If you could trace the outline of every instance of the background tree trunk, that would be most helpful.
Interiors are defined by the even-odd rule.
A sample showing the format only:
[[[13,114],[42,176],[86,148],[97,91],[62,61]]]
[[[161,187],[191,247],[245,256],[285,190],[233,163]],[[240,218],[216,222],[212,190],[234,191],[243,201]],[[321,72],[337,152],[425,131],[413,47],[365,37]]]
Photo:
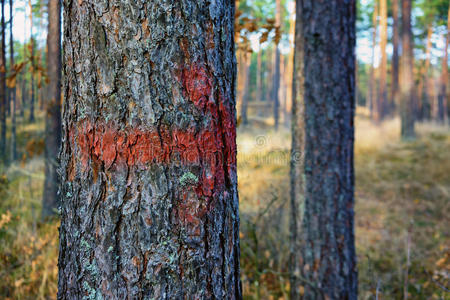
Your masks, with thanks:
[[[291,299],[296,300],[301,298],[300,287],[304,284],[301,280],[301,230],[303,213],[304,197],[304,141],[305,137],[304,110],[304,43],[302,19],[302,0],[296,0],[296,16],[295,21],[294,46],[292,88],[292,145],[291,149],[290,184],[291,189],[290,193],[291,207],[290,234],[291,232],[290,243],[290,273]]]
[[[292,93],[294,68],[295,36],[296,19],[295,18],[296,12],[294,9],[289,19],[289,38],[293,40],[293,44],[294,44],[289,53],[286,68],[285,79],[286,77],[286,107],[287,117],[285,121],[285,126],[289,126],[291,120],[291,116],[293,116],[292,110],[293,100],[294,99]]]
[[[30,16],[30,58],[31,62],[30,73],[31,78],[30,85],[30,109],[29,122],[34,122],[35,120],[35,84],[34,79],[35,67],[35,56],[34,58],[35,43],[33,35],[33,11],[32,2],[33,1],[29,0]]]
[[[272,99],[274,107],[274,118],[275,130],[278,130],[279,122],[279,114],[280,102],[279,98],[280,80],[280,52],[278,42],[275,42],[275,56],[274,65],[273,80]],[[281,0],[276,0],[276,12],[275,25],[278,30],[281,30]]]
[[[11,130],[11,161],[15,161],[17,159],[16,138],[16,107],[17,109],[16,100],[16,85],[10,89],[10,95],[12,102],[12,107]],[[10,16],[10,67],[11,73],[16,72],[14,67],[15,63],[14,58],[14,50],[13,27],[13,0],[9,0]]]
[[[1,37],[0,62],[0,99],[1,103],[0,112],[0,125],[1,129],[0,138],[0,157],[5,164],[6,162],[6,114],[7,102],[6,79],[6,56],[5,49],[6,51],[5,33],[6,29],[5,20],[5,15],[4,10],[5,0],[2,0],[1,3]]]
[[[431,115],[431,107],[429,99],[428,90],[427,88],[429,79],[429,73],[431,57],[432,39],[433,30],[432,23],[428,24],[427,35],[426,51],[425,53],[426,57],[425,59],[425,63],[421,71],[420,77],[420,81],[418,85],[418,91],[417,93],[419,101],[418,106],[418,116],[419,120],[429,120]]]
[[[48,99],[46,104],[45,133],[45,178],[43,196],[43,204],[42,217],[53,215],[59,204],[58,193],[57,158],[61,142],[61,49],[61,7],[60,0],[49,0],[48,7],[48,32],[47,39],[48,59],[47,63],[49,80],[48,92]]]
[[[58,299],[79,299],[83,297],[110,299],[185,299],[242,299],[239,272],[239,224],[236,165],[236,125],[235,96],[236,64],[234,52],[234,0],[221,0],[210,2],[161,0],[142,2],[83,1],[67,0],[64,4],[64,109],[61,165],[62,216],[60,234]]]
[[[377,95],[377,82],[375,64],[375,54],[376,56],[375,50],[377,42],[378,16],[378,0],[374,0],[374,10],[372,20],[372,25],[373,29],[372,36],[372,57],[371,55],[372,61],[370,67],[370,74],[368,90],[369,90],[369,107],[372,119],[378,122],[379,120],[378,108]]]
[[[256,81],[256,95],[255,100],[259,102],[262,101],[262,49],[259,49],[257,56],[257,62]]]
[[[414,126],[415,120],[414,97],[413,59],[413,46],[411,24],[411,0],[402,0],[402,65],[401,76],[402,80],[400,89],[401,93],[401,132],[402,138],[407,139],[415,137],[415,131]]]
[[[252,56],[250,52],[246,52],[244,57],[244,72],[242,73],[244,78],[244,86],[242,95],[241,108],[241,112],[242,124],[244,125],[248,125],[248,114],[247,116],[248,108],[248,103],[250,95],[249,96],[250,90],[249,92],[250,84],[250,76],[251,56]]]
[[[393,25],[393,33],[392,42],[393,46],[392,67],[392,72],[391,93],[389,107],[389,109],[392,113],[398,105],[399,81],[399,54],[400,34],[399,11],[399,4],[400,0],[393,0],[392,3]]]
[[[21,101],[19,109],[19,113],[21,118],[23,123],[24,119],[27,93],[26,86],[26,68],[24,68],[21,73]],[[26,47],[26,43],[24,41],[23,50],[23,63],[26,63],[27,57]],[[24,17],[24,22],[23,26],[24,30],[24,36],[26,37],[27,34],[26,17]]]
[[[346,1],[331,0],[318,2],[314,0],[303,0],[302,12],[304,40],[305,112],[305,203],[302,232],[302,271],[305,287],[304,299],[357,299],[357,272],[354,236],[354,178],[353,155],[354,129],[355,71],[355,56],[356,34],[355,30],[356,8],[356,1]]]
[[[449,6],[448,15],[447,30],[445,36],[444,56],[442,60],[442,70],[439,88],[438,101],[438,121],[442,123],[445,121],[445,117],[448,103],[447,95],[448,73],[448,48],[450,36],[450,3]]]
[[[27,97],[26,77],[26,71],[24,70],[22,71],[21,82],[21,103],[19,109],[19,113],[22,120],[22,122],[25,115],[25,109]],[[26,59],[25,57],[24,60]]]
[[[381,54],[380,69],[380,79],[377,98],[378,102],[378,108],[379,120],[382,120],[385,116],[388,108],[387,101],[387,50],[386,52],[387,42],[388,29],[387,22],[388,15],[387,6],[387,0],[380,0],[380,50]]]

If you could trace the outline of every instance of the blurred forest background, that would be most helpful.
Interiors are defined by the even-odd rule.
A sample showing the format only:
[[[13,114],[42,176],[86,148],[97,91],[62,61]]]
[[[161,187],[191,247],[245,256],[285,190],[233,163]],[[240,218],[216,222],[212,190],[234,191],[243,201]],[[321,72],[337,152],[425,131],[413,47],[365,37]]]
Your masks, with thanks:
[[[360,299],[450,299],[450,174],[450,91],[448,71],[449,17],[449,0],[414,0],[411,12],[413,49],[411,63],[414,90],[409,107],[403,108],[399,100],[402,52],[401,0],[360,0],[358,4],[357,50],[356,183],[356,239],[359,269]],[[288,256],[289,250],[289,173],[293,60],[293,41],[295,17],[295,0],[238,0],[236,16],[236,54],[238,63],[237,106],[239,122],[238,135],[238,167],[241,221],[241,268],[245,299],[287,299],[289,294]],[[41,213],[44,184],[47,103],[48,95],[47,47],[48,3],[44,0],[2,0],[0,79],[0,97],[2,101],[0,121],[0,299],[55,299],[57,287],[58,217],[43,218]],[[55,162],[55,156],[46,158]],[[404,123],[413,125],[405,129]]]

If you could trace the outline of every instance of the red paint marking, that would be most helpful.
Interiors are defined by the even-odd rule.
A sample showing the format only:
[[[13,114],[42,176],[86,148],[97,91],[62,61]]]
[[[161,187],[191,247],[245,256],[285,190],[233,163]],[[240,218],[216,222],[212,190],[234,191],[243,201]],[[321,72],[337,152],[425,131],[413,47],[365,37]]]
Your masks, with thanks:
[[[209,132],[213,140],[220,145],[223,150],[224,157],[220,158],[222,163],[225,162],[228,174],[235,172],[236,152],[236,119],[234,114],[231,109],[230,105],[231,101],[226,101],[229,106],[225,106],[225,100],[223,94],[219,91],[218,95],[219,99],[214,100],[212,76],[204,65],[200,63],[193,63],[182,70],[180,78],[187,96],[194,104],[198,108],[211,116],[211,128],[215,128],[218,130]],[[214,169],[211,177],[216,177],[215,175],[223,171],[223,167],[221,166]],[[207,174],[203,182],[204,185],[213,185]],[[213,145],[209,145],[205,148],[210,149]]]
[[[153,163],[166,164],[180,163],[186,165],[202,165],[203,173],[196,191],[206,196],[212,196],[215,187],[223,185],[225,179],[223,170],[224,164],[234,163],[234,161],[220,156],[224,151],[222,142],[217,134],[208,129],[197,132],[193,129],[183,130],[175,129],[171,131],[167,129],[161,129],[159,135],[157,129],[130,128],[120,129],[112,122],[104,123],[99,121],[94,124],[86,120],[79,123],[77,127],[72,128],[69,133],[72,148],[76,149],[79,160],[83,168],[87,170],[94,161],[102,163],[106,170],[116,167],[137,166],[144,168]]]
[[[181,81],[182,81],[186,95],[198,108],[203,108],[206,103],[209,102],[212,95],[212,87],[211,76],[207,72],[205,67],[203,67],[199,64],[194,64],[187,68],[183,69]]]
[[[236,123],[234,112],[231,107],[231,101],[225,101],[223,93],[216,92],[218,99],[214,99],[212,75],[208,72],[206,68],[198,64],[194,64],[181,71],[181,81],[184,88],[185,94],[196,107],[204,112],[208,117],[210,124],[199,131],[193,128],[179,129],[160,128],[159,132],[154,128],[122,128],[113,122],[98,121],[94,123],[87,120],[82,121],[70,129],[69,136],[72,148],[76,150],[80,162],[85,171],[93,164],[102,164],[106,170],[123,166],[136,166],[145,168],[154,163],[165,164],[173,164],[177,162],[187,165],[198,165],[202,167],[202,172],[195,190],[198,196],[212,197],[214,193],[222,191],[227,177],[235,176],[236,170]],[[185,218],[190,218],[188,213]]]

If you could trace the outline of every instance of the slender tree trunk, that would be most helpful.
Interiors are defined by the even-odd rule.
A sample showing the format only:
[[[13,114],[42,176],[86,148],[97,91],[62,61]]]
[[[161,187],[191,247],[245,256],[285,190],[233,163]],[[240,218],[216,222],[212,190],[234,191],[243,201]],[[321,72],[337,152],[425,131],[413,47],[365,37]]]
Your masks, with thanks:
[[[26,79],[26,70],[22,71],[21,82],[21,102],[19,110],[20,117],[22,118],[22,122],[25,115],[25,110],[27,94]]]
[[[285,124],[287,127],[290,119],[289,117],[292,116],[293,94],[292,96],[293,90],[292,91],[293,83],[294,66],[295,38],[295,9],[290,16],[290,20],[289,37],[294,39],[291,50],[289,53],[287,65],[285,74],[286,78],[286,109],[288,118],[285,120],[286,122]]]
[[[237,115],[239,119],[242,119],[242,111],[241,111],[243,100],[245,85],[246,75],[245,77],[246,56],[245,58],[246,51],[242,49],[238,48],[236,53],[237,59],[237,66],[238,70],[237,75],[237,106],[236,104],[237,110]]]
[[[398,105],[399,99],[398,101],[399,91],[399,57],[400,35],[399,10],[400,0],[393,0],[392,3],[393,25],[393,34],[392,41],[393,47],[392,66],[391,93],[389,107],[390,112],[393,112]]]
[[[273,82],[272,99],[274,106],[274,114],[275,130],[278,130],[279,122],[279,112],[280,102],[279,98],[280,78],[280,51],[278,43],[276,43],[275,48],[275,58],[274,65]],[[275,26],[281,31],[281,0],[276,0],[276,15]]]
[[[5,49],[6,51],[5,33],[6,29],[5,20],[5,12],[4,10],[5,0],[1,0],[1,38],[0,61],[0,99],[1,103],[0,112],[0,125],[1,129],[0,138],[0,156],[2,161],[6,164],[6,114],[7,102],[6,77],[6,56]]]
[[[11,121],[12,125],[11,130],[11,161],[15,161],[17,159],[16,140],[16,107],[17,109],[16,100],[16,84],[10,90],[10,95],[12,102],[12,116]],[[14,55],[14,50],[13,27],[13,0],[9,0],[10,18],[10,67],[11,73],[15,71],[14,64],[15,66]]]
[[[284,56],[280,54],[280,90],[279,92],[280,106],[282,113],[283,119],[282,117],[283,122],[281,123],[286,124],[288,119],[287,113],[286,88],[287,77],[286,64],[286,60]]]
[[[433,27],[431,23],[428,26],[427,32],[426,53],[425,64],[421,70],[420,79],[418,86],[418,91],[417,93],[419,101],[418,102],[418,114],[417,116],[419,120],[429,120],[431,115],[430,113],[431,109],[430,110],[431,105],[428,96],[428,91],[427,89],[429,72],[431,57],[432,39],[431,41],[433,31]]]
[[[375,54],[376,56],[375,50],[377,41],[378,15],[378,0],[374,0],[374,9],[372,21],[373,32],[372,33],[372,60],[370,68],[369,91],[369,105],[371,116],[377,123],[379,120],[378,108],[377,95],[377,84],[375,64]]]
[[[290,177],[291,218],[290,223],[290,272],[291,300],[296,300],[301,298],[300,287],[304,285],[301,279],[301,231],[304,203],[304,144],[305,140],[304,108],[304,42],[302,18],[302,0],[296,0],[296,7],[295,11],[296,15],[294,39],[294,48],[292,86],[292,141],[291,154]]]
[[[440,81],[438,99],[438,121],[442,123],[445,121],[445,117],[447,109],[447,105],[449,105],[448,100],[447,92],[448,76],[448,50],[450,35],[450,3],[449,5],[447,30],[445,34],[445,38],[444,55],[442,61],[442,71]]]
[[[61,4],[60,0],[49,0],[48,7],[48,32],[47,39],[48,59],[47,63],[49,80],[49,96],[46,104],[45,133],[45,178],[44,187],[42,216],[45,217],[52,215],[59,205],[58,192],[58,180],[57,171],[58,163],[56,159],[60,148],[61,140],[61,47]]]
[[[259,101],[263,101],[263,77],[264,75],[262,67],[262,60],[263,50],[260,48],[258,53],[257,60],[256,84],[256,101],[261,102]],[[258,113],[257,111],[258,116],[263,116],[263,109],[258,108]]]
[[[355,91],[356,1],[327,0],[329,1],[302,0],[302,16],[304,39],[304,72],[305,82],[304,86],[305,112],[305,200],[302,231],[300,236],[302,247],[302,271],[305,299],[357,299],[357,271],[354,234],[354,169],[353,164]]]
[[[244,82],[243,93],[242,91],[241,110],[241,116],[243,125],[248,125],[248,117],[247,113],[248,109],[249,94],[250,80],[250,75],[251,57],[251,53],[247,52],[246,51],[244,58],[244,71],[242,74]]]
[[[84,297],[99,299],[242,299],[239,272],[239,224],[236,164],[236,125],[235,96],[236,62],[234,52],[234,0],[221,0],[210,2],[157,0],[144,2],[132,1],[118,2],[65,0],[64,5],[64,110],[61,161],[61,189],[62,201],[59,262],[59,299],[80,299]]]
[[[45,104],[46,105],[47,103],[46,86],[45,81],[41,73],[38,74],[37,94],[38,96],[39,110],[42,111],[46,110]],[[48,64],[46,67],[45,64],[48,63],[48,47],[45,47],[44,53],[40,52],[39,54],[37,66],[40,66],[44,68],[47,67],[48,70]],[[42,16],[39,20],[40,25],[40,29],[44,27],[44,19]],[[44,10],[44,5],[40,5],[40,12],[42,15]],[[46,0],[49,1],[51,0]]]
[[[382,120],[385,116],[388,108],[387,105],[387,54],[386,48],[387,46],[387,37],[388,31],[387,20],[388,16],[387,7],[387,0],[380,0],[380,50],[381,54],[380,71],[380,79],[377,98],[378,102],[378,110],[379,120]]]
[[[273,111],[273,92],[274,86],[272,80],[273,82],[274,75],[275,49],[273,48],[269,48],[267,52],[267,66],[266,89],[266,100],[270,102],[270,112],[265,111],[264,116],[268,116],[272,115]]]
[[[7,116],[11,116],[11,104],[12,100],[11,96],[12,92],[10,88],[7,86],[5,90],[6,96],[6,114]],[[3,27],[5,31],[4,36],[5,34],[5,46],[6,44],[6,38],[7,40],[6,33],[6,29],[7,25],[5,21],[5,26]],[[7,52],[5,48],[5,51],[5,68],[6,66],[6,58]],[[10,14],[10,29],[11,27],[11,18],[12,16]],[[7,71],[5,74],[6,78],[7,76]],[[5,2],[6,4],[6,1]]]
[[[412,0],[402,0],[402,47],[401,78],[402,78],[400,87],[401,99],[401,135],[403,139],[415,138],[415,131],[414,126],[415,120],[414,97],[413,59],[413,46],[411,24],[411,10]]]
[[[20,116],[22,119],[22,123],[24,120],[25,111],[27,92],[26,87],[26,71],[25,67],[22,71],[21,90],[22,97],[21,98],[20,112]],[[26,46],[24,42],[23,51],[23,61],[25,64],[27,55]],[[25,21],[23,27],[25,32],[24,36],[26,36],[26,31],[27,27],[26,25],[26,21]],[[27,19],[25,17],[24,20],[25,20]]]
[[[256,101],[258,101],[258,102],[262,100],[262,49],[259,49],[259,51],[257,55],[257,62],[256,81]]]
[[[31,78],[30,85],[30,110],[29,121],[34,123],[35,119],[35,84],[34,80],[35,66],[35,59],[34,54],[35,42],[33,36],[33,17],[32,2],[33,1],[29,0],[30,16],[30,47],[31,51],[30,55],[31,63],[30,74]]]
[[[30,85],[30,109],[29,122],[34,122],[35,120],[35,82],[34,73],[35,69],[34,54],[34,41],[32,38],[31,43],[31,59],[30,78],[31,76]]]

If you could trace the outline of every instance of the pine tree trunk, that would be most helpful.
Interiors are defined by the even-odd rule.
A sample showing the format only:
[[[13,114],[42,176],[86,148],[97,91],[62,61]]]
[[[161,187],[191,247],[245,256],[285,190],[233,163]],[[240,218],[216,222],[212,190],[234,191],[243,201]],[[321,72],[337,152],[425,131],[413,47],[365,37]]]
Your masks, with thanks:
[[[0,127],[1,131],[0,136],[0,157],[3,162],[6,163],[6,114],[7,102],[6,77],[6,56],[5,49],[6,51],[5,33],[6,29],[5,20],[5,14],[4,10],[5,0],[1,0],[1,38],[0,61],[0,99],[1,103],[0,110]]]
[[[449,105],[447,97],[448,72],[448,50],[450,35],[450,5],[449,3],[448,17],[447,30],[445,34],[445,38],[444,55],[442,61],[442,70],[439,87],[438,102],[438,121],[442,123],[445,121],[445,117],[447,109],[447,105]]]
[[[265,84],[266,86],[266,99],[269,103],[267,107],[264,111],[264,116],[270,117],[269,116],[273,115],[273,88],[274,88],[272,80],[274,75],[275,49],[273,48],[269,48],[266,54],[267,56],[266,65],[267,63],[267,75]]]
[[[417,93],[419,101],[418,102],[418,112],[417,116],[419,120],[429,120],[431,115],[431,107],[427,88],[429,79],[428,80],[430,66],[431,56],[432,40],[433,28],[432,23],[428,24],[427,34],[426,53],[425,63],[421,71],[420,77],[420,81],[418,85],[418,91]]]
[[[35,120],[35,79],[34,75],[35,69],[34,48],[35,47],[34,43],[34,39],[31,39],[30,44],[31,42],[31,59],[30,78],[31,78],[30,83],[30,104],[29,102],[30,108],[29,106],[30,111],[29,118],[29,122],[34,122]]]
[[[26,87],[27,89],[26,80],[26,69],[24,68],[21,73],[21,99],[19,108],[19,112],[20,116],[22,119],[22,121],[24,121],[25,111],[27,92]],[[23,49],[23,63],[26,63],[27,57],[26,45],[24,42]],[[24,30],[24,36],[28,35],[27,34],[26,18],[24,18],[24,22],[23,26]]]
[[[60,0],[49,0],[48,7],[48,33],[47,40],[48,58],[47,62],[49,79],[48,92],[48,99],[46,104],[45,133],[45,177],[44,188],[42,217],[53,215],[59,204],[58,193],[57,158],[59,152],[61,141],[61,48],[61,22],[60,18],[61,12],[61,7]]]
[[[6,96],[6,117],[11,116],[11,107],[12,97],[11,99],[12,90],[7,85],[5,90]],[[3,27],[5,31],[4,35],[5,41],[5,47],[6,45],[6,41],[7,37],[6,36],[6,30],[7,24],[5,20],[5,26]],[[4,51],[5,53],[5,68],[7,59],[6,58],[7,52],[6,47]],[[9,21],[11,22],[12,20],[11,15],[8,17],[10,17]],[[7,71],[5,74],[6,78],[8,76]],[[11,29],[11,24],[13,23],[10,23],[10,27]],[[6,2],[7,1],[4,1],[4,5]],[[7,151],[6,148],[5,151]]]
[[[244,56],[244,71],[242,74],[244,82],[244,86],[242,94],[241,107],[241,112],[242,124],[244,125],[248,125],[248,114],[247,116],[248,108],[249,95],[250,81],[250,73],[251,57],[251,53],[247,52]]]
[[[415,138],[415,131],[414,126],[415,120],[414,97],[413,59],[413,46],[411,24],[411,10],[412,0],[402,0],[402,57],[401,84],[400,88],[401,98],[401,134],[402,138],[406,139]]]
[[[372,119],[373,118],[377,123],[379,120],[377,97],[377,82],[376,78],[375,59],[375,55],[376,55],[375,51],[377,40],[378,24],[377,26],[378,12],[378,0],[374,0],[374,9],[372,21],[373,32],[372,35],[372,56],[371,54],[372,61],[370,67],[369,91],[369,107]]]
[[[280,101],[280,106],[282,113],[282,124],[286,124],[288,119],[287,112],[287,104],[286,97],[287,91],[286,93],[287,88],[286,84],[287,80],[286,60],[284,56],[280,54],[280,89],[279,93]]]
[[[23,69],[21,73],[21,99],[19,108],[19,112],[21,119],[22,117],[22,122],[24,121],[25,111],[27,92],[26,87],[27,89],[26,80],[26,69]],[[24,42],[23,49],[23,63],[25,63],[27,59],[27,56],[26,45]],[[26,18],[24,18],[24,22],[23,26],[24,30],[24,36],[26,36],[26,28],[27,30],[26,22]]]
[[[262,49],[259,49],[257,56],[257,62],[256,81],[256,101],[262,101]]]
[[[10,89],[10,94],[12,102],[11,135],[11,161],[15,161],[17,159],[16,138],[16,107],[17,109],[16,100],[16,85]],[[15,65],[14,56],[14,50],[13,27],[13,0],[9,0],[10,16],[10,66],[11,72],[15,72],[14,65]]]
[[[234,0],[202,1],[84,1],[66,0],[64,4],[64,107],[61,167],[62,216],[60,234],[59,277],[58,299],[78,299],[85,297],[100,299],[241,299],[239,272],[239,227],[236,163],[236,127],[235,96],[236,64],[234,52]]]
[[[288,114],[288,118],[285,121],[285,125],[289,127],[290,118],[293,114],[292,113],[293,89],[292,91],[293,83],[294,63],[294,59],[295,45],[293,45],[290,50],[287,63],[285,77],[286,75],[286,110]],[[295,44],[295,16],[296,12],[294,9],[290,17],[289,37],[293,39],[293,44]]]
[[[278,130],[279,122],[279,114],[280,102],[279,98],[280,78],[280,51],[278,43],[276,43],[275,48],[275,56],[274,65],[273,80],[272,99],[274,107],[274,122],[275,130]],[[281,30],[281,0],[276,0],[276,15],[275,26]]]
[[[21,82],[21,103],[19,109],[20,117],[23,119],[25,115],[25,110],[27,93],[26,84],[26,71],[24,70],[22,71]]]
[[[393,0],[392,4],[393,24],[393,34],[392,41],[393,47],[392,66],[391,93],[389,106],[391,112],[398,106],[399,80],[399,56],[400,34],[399,11],[399,4],[400,0]]]
[[[292,145],[291,149],[290,184],[291,188],[290,193],[291,208],[290,231],[290,272],[291,300],[296,300],[301,298],[300,286],[302,286],[301,275],[301,230],[303,213],[304,197],[304,143],[305,139],[304,108],[304,43],[302,19],[302,0],[296,0],[296,7],[295,11],[296,15],[295,22],[294,47],[292,85]]]
[[[33,36],[33,15],[32,4],[31,0],[29,0],[30,16],[30,45],[31,53],[30,51],[31,60],[30,77],[31,75],[30,88],[30,109],[29,122],[34,122],[35,120],[35,84],[34,79],[35,67],[35,59],[34,55],[35,47],[35,42]]]
[[[347,1],[331,0],[318,2],[314,0],[302,0],[302,17],[304,38],[305,116],[305,198],[303,224],[301,233],[302,255],[302,271],[305,299],[357,299],[357,270],[354,237],[354,178],[353,155],[354,136],[355,58],[356,34],[355,30],[356,8],[356,1]]]
[[[387,0],[380,0],[380,50],[381,54],[380,71],[380,78],[377,101],[378,99],[378,109],[379,119],[382,120],[385,116],[388,110],[387,99],[387,50],[386,52],[387,42],[388,29],[387,22],[388,15],[387,8]]]

